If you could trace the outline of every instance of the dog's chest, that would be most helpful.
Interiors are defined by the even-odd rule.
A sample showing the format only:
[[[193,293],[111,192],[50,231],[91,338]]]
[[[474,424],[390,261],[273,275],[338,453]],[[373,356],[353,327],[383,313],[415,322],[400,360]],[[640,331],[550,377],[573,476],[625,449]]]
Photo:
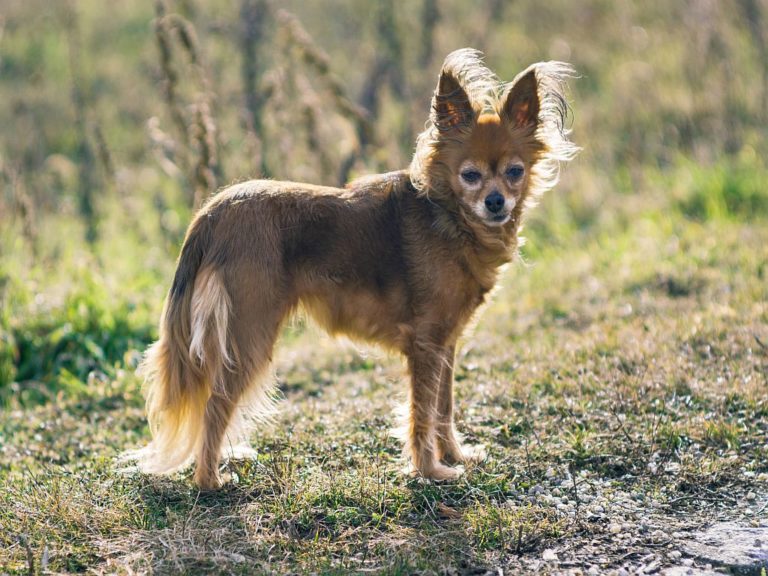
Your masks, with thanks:
[[[425,272],[423,281],[427,288],[427,296],[423,298],[420,314],[440,319],[441,323],[461,330],[464,325],[471,317],[475,310],[485,302],[487,295],[493,286],[492,282],[486,286],[477,281],[477,277],[467,265],[460,259],[453,259],[449,261],[444,260]]]

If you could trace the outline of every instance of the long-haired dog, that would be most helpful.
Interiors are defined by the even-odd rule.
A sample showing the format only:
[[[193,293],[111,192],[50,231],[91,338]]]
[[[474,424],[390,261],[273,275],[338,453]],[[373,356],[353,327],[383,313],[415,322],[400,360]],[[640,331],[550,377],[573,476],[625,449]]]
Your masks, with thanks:
[[[146,405],[153,441],[133,454],[143,472],[170,473],[196,461],[195,481],[202,490],[220,486],[219,463],[222,453],[246,445],[251,425],[272,410],[272,386],[266,374],[282,324],[300,305],[331,334],[341,333],[401,352],[407,359],[411,385],[404,447],[414,472],[435,480],[455,479],[461,471],[449,465],[481,456],[481,451],[462,445],[453,423],[453,368],[456,344],[468,322],[496,284],[500,267],[514,258],[523,211],[558,179],[559,162],[571,159],[578,150],[567,138],[564,80],[572,71],[567,64],[552,62],[533,64],[510,83],[503,83],[481,62],[482,54],[469,48],[452,52],[443,63],[426,128],[418,138],[410,169],[362,178],[341,189],[299,183],[256,180],[234,185],[215,195],[197,214],[188,230],[162,316],[159,340],[148,350],[143,367],[146,380]]]

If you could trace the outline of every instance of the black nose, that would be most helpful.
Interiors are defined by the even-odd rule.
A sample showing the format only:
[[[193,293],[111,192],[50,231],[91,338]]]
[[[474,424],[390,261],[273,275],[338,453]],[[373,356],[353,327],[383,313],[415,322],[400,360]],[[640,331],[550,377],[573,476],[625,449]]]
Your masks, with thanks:
[[[497,191],[494,191],[486,197],[484,202],[486,207],[489,211],[493,213],[497,213],[502,210],[505,202],[504,196]]]

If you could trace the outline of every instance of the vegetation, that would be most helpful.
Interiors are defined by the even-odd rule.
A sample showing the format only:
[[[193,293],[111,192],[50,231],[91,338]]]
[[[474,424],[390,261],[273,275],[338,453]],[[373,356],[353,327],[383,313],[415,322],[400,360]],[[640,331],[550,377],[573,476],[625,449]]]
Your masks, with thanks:
[[[61,3],[9,2],[0,19],[0,245],[0,573],[80,572],[373,573],[463,573],[631,569],[653,552],[662,566],[676,563],[677,534],[720,517],[759,523],[768,503],[768,137],[768,15],[764,3],[566,2],[465,3],[454,0],[371,4],[340,0],[326,3],[202,0],[110,4],[76,0]],[[462,349],[457,368],[459,427],[469,440],[486,444],[490,457],[453,484],[432,484],[403,476],[399,447],[388,431],[395,425],[393,398],[406,396],[400,360],[326,339],[300,319],[285,330],[276,361],[276,377],[286,398],[277,421],[254,436],[258,459],[228,464],[233,480],[221,493],[198,494],[185,475],[165,480],[116,470],[114,455],[148,440],[135,364],[152,339],[181,239],[196,204],[223,184],[258,175],[333,184],[364,173],[406,167],[443,55],[466,44],[486,50],[488,65],[508,79],[533,60],[570,60],[582,74],[572,85],[573,135],[584,151],[528,220],[524,251]]]

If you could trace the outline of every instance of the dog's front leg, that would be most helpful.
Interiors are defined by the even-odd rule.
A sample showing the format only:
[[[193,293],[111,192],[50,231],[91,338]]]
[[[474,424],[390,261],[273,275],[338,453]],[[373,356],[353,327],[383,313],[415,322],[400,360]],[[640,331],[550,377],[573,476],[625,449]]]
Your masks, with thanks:
[[[408,355],[408,362],[411,378],[409,416],[406,450],[410,456],[414,473],[435,480],[447,480],[457,478],[462,473],[458,469],[443,465],[439,462],[437,450],[437,435],[438,397],[440,389],[441,375],[448,354],[452,355],[452,348],[440,345],[420,344],[416,343]]]
[[[466,446],[461,444],[461,438],[454,426],[453,380],[455,349],[455,345],[446,347],[446,354],[441,369],[437,406],[437,453],[438,459],[451,463],[483,460],[486,454],[483,446]]]

